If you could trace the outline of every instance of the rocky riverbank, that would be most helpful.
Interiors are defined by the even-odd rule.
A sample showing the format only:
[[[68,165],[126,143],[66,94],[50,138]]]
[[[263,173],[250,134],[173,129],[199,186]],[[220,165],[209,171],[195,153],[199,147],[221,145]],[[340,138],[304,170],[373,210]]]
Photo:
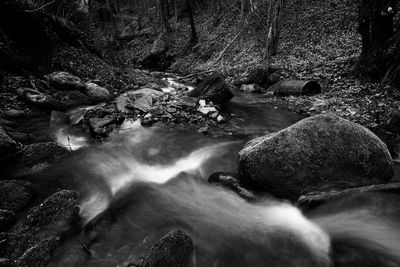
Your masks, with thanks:
[[[224,75],[199,68],[199,73],[182,76],[178,74],[110,66],[97,56],[87,42],[74,31],[48,17],[54,27],[43,29],[40,22],[33,26],[45,35],[50,31],[55,35],[37,41],[31,49],[46,57],[44,62],[30,50],[14,52],[9,33],[0,31],[0,42],[7,47],[7,64],[0,72],[0,266],[46,266],[53,260],[53,252],[76,231],[80,232],[79,195],[63,187],[39,194],[41,182],[33,180],[31,175],[47,170],[70,155],[80,147],[67,133],[60,137],[59,133],[66,128],[72,128],[87,138],[88,143],[101,143],[120,129],[134,122],[146,127],[157,125],[189,129],[214,137],[235,136],[248,139],[245,131],[231,126],[236,118],[224,107],[232,97],[256,96],[266,103],[287,105],[293,111],[311,117],[280,131],[260,137],[247,143],[238,156],[238,173],[213,172],[208,179],[210,183],[234,192],[247,201],[254,202],[267,195],[299,202],[307,209],[306,203],[319,203],[350,192],[363,192],[371,190],[398,192],[398,184],[389,183],[393,176],[393,159],[398,157],[400,144],[399,99],[395,89],[375,83],[361,81],[349,74],[359,50],[354,21],[355,5],[336,3],[350,15],[350,23],[341,32],[329,25],[322,25],[323,29],[306,26],[315,32],[298,37],[298,18],[306,14],[322,13],[333,19],[335,6],[331,2],[318,2],[319,8],[300,10],[299,17],[288,17],[282,35],[281,47],[271,68],[246,66],[246,71],[240,69],[228,70]],[[128,266],[195,266],[195,245],[188,233],[178,230],[170,232],[152,247],[142,262],[134,262]],[[310,95],[301,91],[293,91],[295,95],[282,96],[270,87],[285,79],[314,80],[323,86]],[[111,222],[99,219],[98,227],[102,230]],[[82,252],[91,256],[91,249],[82,242]],[[174,69],[182,69],[187,63],[180,65],[178,60],[174,65]],[[341,16],[339,26],[348,20]],[[339,38],[349,42],[337,45]],[[298,9],[295,4],[289,7],[289,11]],[[349,260],[356,262],[361,260],[356,257]],[[43,21],[39,14],[34,20]],[[68,41],[63,34],[67,33]]]

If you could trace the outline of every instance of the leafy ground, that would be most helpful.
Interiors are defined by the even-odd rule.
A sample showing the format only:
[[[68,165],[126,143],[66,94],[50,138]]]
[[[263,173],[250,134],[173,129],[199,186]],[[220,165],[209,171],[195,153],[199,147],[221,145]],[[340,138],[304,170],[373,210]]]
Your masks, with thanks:
[[[357,1],[307,1],[297,0],[290,3],[286,10],[283,22],[278,54],[274,60],[274,64],[282,68],[285,78],[306,79],[312,79],[318,81],[323,86],[323,94],[311,97],[304,96],[286,98],[290,108],[298,112],[310,115],[332,112],[348,119],[362,124],[372,129],[385,120],[400,106],[400,99],[378,83],[362,81],[352,72],[361,50],[361,41],[357,29]]]
[[[361,49],[361,38],[357,31],[358,20],[358,2],[354,0],[313,0],[309,1],[301,0],[290,0],[286,2],[278,51],[272,62],[274,66],[280,69],[281,78],[298,79],[310,79],[318,81],[323,86],[323,93],[312,97],[307,96],[282,98],[276,100],[288,103],[290,109],[305,115],[313,115],[327,112],[331,112],[373,129],[389,118],[393,112],[397,110],[400,105],[400,95],[395,94],[393,88],[385,87],[379,83],[360,80],[353,70],[357,62]],[[222,14],[218,12],[211,13],[207,10],[197,13],[195,17],[199,38],[198,43],[193,46],[187,45],[190,34],[188,21],[184,19],[179,21],[178,30],[174,35],[170,53],[176,56],[170,70],[174,72],[186,74],[215,70],[221,71],[228,76],[228,81],[232,81],[240,76],[244,75],[248,70],[263,65],[260,55],[260,46],[257,40],[257,34],[254,29],[248,28],[230,45],[218,62],[216,60],[227,45],[243,28],[238,15],[237,7],[233,6]],[[124,58],[132,63],[141,55],[145,55],[151,47],[151,38],[137,39],[125,48]]]

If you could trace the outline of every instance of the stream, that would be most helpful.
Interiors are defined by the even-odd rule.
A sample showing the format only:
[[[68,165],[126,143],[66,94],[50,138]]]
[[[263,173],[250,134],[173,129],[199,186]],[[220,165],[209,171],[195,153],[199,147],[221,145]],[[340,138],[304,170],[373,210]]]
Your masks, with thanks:
[[[65,187],[79,192],[83,230],[79,229],[69,237],[62,247],[56,250],[55,261],[49,266],[95,266],[99,267],[124,266],[140,262],[154,243],[171,230],[183,228],[192,238],[195,245],[197,266],[321,266],[329,265],[330,237],[322,228],[344,235],[349,234],[338,226],[333,230],[332,222],[360,222],[363,217],[349,218],[349,214],[354,214],[348,204],[342,204],[330,208],[343,216],[329,218],[335,215],[322,208],[310,215],[317,224],[305,218],[299,210],[291,205],[272,198],[267,195],[255,203],[250,203],[231,192],[206,182],[209,174],[215,171],[237,172],[238,153],[249,139],[283,129],[303,118],[291,112],[286,107],[269,103],[262,99],[250,95],[246,97],[234,97],[225,108],[233,117],[227,124],[227,128],[241,132],[246,138],[232,136],[212,137],[194,131],[177,129],[157,124],[149,128],[142,127],[138,121],[126,121],[102,143],[93,143],[88,136],[73,127],[65,127],[52,130],[51,138],[73,150],[69,157],[52,168],[50,173],[43,173],[36,178],[43,192],[56,188]],[[386,240],[377,240],[378,250],[393,250],[389,253],[396,263],[400,254],[400,234],[390,225],[376,222],[365,226],[365,231],[370,232],[370,239],[376,237],[377,231],[384,234]],[[369,206],[363,214],[372,221],[379,212]],[[399,198],[389,200],[375,201],[387,206],[387,210],[396,208],[385,203],[399,203]],[[82,243],[90,248],[91,256],[82,249]],[[358,242],[364,242],[360,235]]]

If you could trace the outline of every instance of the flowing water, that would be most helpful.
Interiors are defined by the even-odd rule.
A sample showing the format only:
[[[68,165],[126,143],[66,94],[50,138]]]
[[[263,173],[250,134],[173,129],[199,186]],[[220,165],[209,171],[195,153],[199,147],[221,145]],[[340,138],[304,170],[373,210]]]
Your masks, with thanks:
[[[56,254],[56,259],[52,266],[126,266],[130,263],[137,263],[157,240],[172,229],[183,229],[192,237],[195,245],[197,266],[331,266],[332,241],[343,242],[348,246],[362,244],[365,249],[372,250],[388,259],[393,266],[399,263],[400,244],[398,199],[381,195],[368,196],[363,199],[346,199],[320,207],[306,218],[300,210],[290,204],[266,196],[255,203],[249,203],[235,194],[215,185],[209,185],[205,180],[212,171],[237,172],[238,152],[247,140],[233,137],[214,138],[191,131],[173,129],[160,125],[144,129],[138,122],[126,121],[119,130],[114,132],[103,144],[92,144],[88,137],[75,131],[73,127],[59,128],[53,131],[54,138],[74,151],[70,157],[53,168],[50,174],[43,176],[43,190],[47,190],[48,184],[65,185],[79,192],[83,230],[73,234]],[[283,107],[270,104],[253,96],[234,98],[226,108],[234,117],[226,129],[239,131],[250,138],[262,135],[282,129],[301,119]],[[83,250],[81,242],[91,249],[90,255]]]

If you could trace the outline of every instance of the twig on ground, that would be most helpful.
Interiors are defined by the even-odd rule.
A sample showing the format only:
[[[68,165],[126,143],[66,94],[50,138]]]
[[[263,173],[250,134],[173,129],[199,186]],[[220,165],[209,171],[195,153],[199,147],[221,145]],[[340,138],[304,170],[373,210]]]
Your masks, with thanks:
[[[226,51],[232,44],[244,31],[244,29],[238,33],[234,36],[235,37],[231,39],[226,46],[220,53],[216,60],[212,63],[212,66],[216,64],[222,57]]]
[[[87,246],[80,238],[79,241],[84,251],[90,256],[92,255],[92,252]]]
[[[194,77],[198,75],[203,74],[209,73],[217,71],[216,69],[211,69],[213,70],[209,70],[196,73],[192,74],[182,77],[176,79],[176,81],[178,81]]]
[[[56,2],[54,1],[56,0],[54,0],[50,2],[45,4],[45,5],[42,6],[38,8],[31,10],[25,10],[25,12],[36,12]]]

